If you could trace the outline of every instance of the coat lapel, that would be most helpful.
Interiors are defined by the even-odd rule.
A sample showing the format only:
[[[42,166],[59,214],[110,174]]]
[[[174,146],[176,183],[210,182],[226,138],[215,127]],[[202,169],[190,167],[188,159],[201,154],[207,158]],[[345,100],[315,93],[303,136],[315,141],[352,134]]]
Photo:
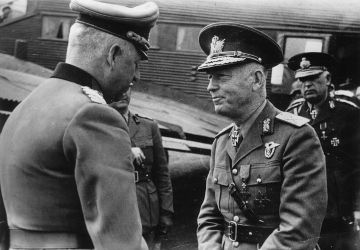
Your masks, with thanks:
[[[226,147],[227,154],[228,154],[231,160],[231,162],[234,162],[236,153],[236,149],[235,148],[232,144],[231,139],[231,134],[234,128],[233,127],[229,134],[227,138]]]
[[[268,102],[267,101],[266,105],[255,121],[250,128],[247,134],[240,145],[238,150],[235,156],[235,160],[233,160],[233,166],[237,164],[243,158],[254,150],[264,145],[262,138],[262,121],[268,118],[274,119],[275,113],[276,115],[276,110],[272,104]]]
[[[129,132],[130,138],[133,138],[135,136],[139,129],[139,126],[138,125],[140,121],[135,117],[135,115],[130,112],[128,125],[129,127]]]

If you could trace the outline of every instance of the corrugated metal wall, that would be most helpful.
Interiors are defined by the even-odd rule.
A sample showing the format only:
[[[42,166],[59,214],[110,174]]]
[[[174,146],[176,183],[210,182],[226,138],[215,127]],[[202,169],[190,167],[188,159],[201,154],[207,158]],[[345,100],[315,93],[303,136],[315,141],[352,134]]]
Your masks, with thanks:
[[[266,31],[276,40],[277,30],[288,30],[311,31],[323,33],[330,32],[339,32],[360,33],[360,17],[356,8],[339,5],[340,1],[332,1],[326,4],[323,0],[318,1],[309,5],[310,0],[304,0],[295,5],[293,1],[278,1],[264,0],[256,3],[246,0],[236,0],[232,1],[226,0],[200,0],[196,1],[184,0],[155,0],[160,6],[160,16],[159,23],[177,23],[203,26],[209,23],[219,21],[233,21],[251,25]],[[35,6],[37,15],[0,27],[0,51],[13,55],[14,43],[15,39],[28,39],[28,60],[53,69],[58,61],[64,61],[67,43],[63,41],[41,39],[41,13],[50,11],[54,14],[71,13],[68,7],[69,0],[30,0],[29,5]],[[190,93],[202,98],[210,99],[206,89],[208,82],[205,74],[195,72],[193,67],[200,64],[206,57],[199,52],[164,51],[160,49],[150,51],[150,61],[141,65],[142,71],[142,80]],[[145,1],[141,0],[122,0],[124,4],[135,5]],[[338,2],[336,8],[330,5]]]

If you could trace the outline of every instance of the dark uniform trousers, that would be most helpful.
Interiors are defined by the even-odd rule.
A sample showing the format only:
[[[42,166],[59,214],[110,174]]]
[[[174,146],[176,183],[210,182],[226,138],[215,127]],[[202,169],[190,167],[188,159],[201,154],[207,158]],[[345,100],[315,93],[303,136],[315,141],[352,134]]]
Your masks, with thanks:
[[[15,109],[6,122],[0,138],[0,181],[2,194],[7,216],[7,221],[10,232],[10,247],[14,249],[58,249],[75,248],[79,249],[90,248],[112,250],[125,249],[129,250],[148,249],[141,235],[141,223],[137,205],[133,166],[131,160],[131,146],[126,121],[112,108],[108,107],[100,94],[90,88],[97,84],[96,80],[86,72],[71,65],[62,63],[57,66],[53,77],[47,80],[37,88]]]
[[[143,236],[151,249],[155,235],[155,230],[159,225],[161,219],[161,223],[172,222],[172,216],[174,212],[173,207],[173,195],[171,181],[168,166],[168,161],[162,144],[162,140],[159,128],[157,124],[154,120],[134,114],[130,113],[128,122],[132,147],[139,147],[143,152],[146,157],[141,166],[137,166],[134,160],[135,170],[137,198],[143,231]]]
[[[267,250],[292,249],[313,250],[316,244],[326,209],[326,183],[324,155],[314,129],[304,122],[299,125],[296,116],[287,113],[286,119],[278,117],[279,112],[269,101],[252,126],[236,151],[231,142],[231,127],[225,129],[216,136],[212,149],[210,169],[207,179],[205,197],[198,218],[198,228],[197,235],[200,250],[211,249]],[[228,191],[233,181],[240,192],[242,199],[263,222],[255,223],[245,215]]]
[[[314,114],[310,111],[309,106],[303,98],[289,106],[288,111],[310,119],[310,123],[314,128],[319,138],[326,157],[328,200],[327,213],[322,227],[321,238],[319,242],[322,250],[326,249],[351,250],[360,249],[359,232],[354,231],[353,216],[353,211],[360,211],[360,149],[359,145],[360,141],[360,111],[355,104],[343,99],[329,97],[320,107],[318,112]]]

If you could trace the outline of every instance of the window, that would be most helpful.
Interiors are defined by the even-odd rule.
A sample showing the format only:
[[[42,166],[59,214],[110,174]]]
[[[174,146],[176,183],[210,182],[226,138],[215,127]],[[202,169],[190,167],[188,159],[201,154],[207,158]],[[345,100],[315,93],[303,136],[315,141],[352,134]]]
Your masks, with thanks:
[[[43,18],[42,33],[42,38],[51,39],[68,40],[68,38],[70,27],[74,21],[74,18],[67,17],[51,16],[44,16]]]
[[[201,27],[181,26],[179,26],[177,32],[177,37],[176,50],[189,51],[201,51],[200,47],[198,43],[198,36],[201,29]]]
[[[322,52],[323,50],[324,40],[323,38],[319,38],[293,37],[287,37],[286,36],[284,53],[285,59],[288,59],[293,56],[299,53],[308,52]]]
[[[158,25],[155,25],[151,30],[149,36],[149,40],[151,48],[159,48],[159,40],[158,42],[159,30]]]

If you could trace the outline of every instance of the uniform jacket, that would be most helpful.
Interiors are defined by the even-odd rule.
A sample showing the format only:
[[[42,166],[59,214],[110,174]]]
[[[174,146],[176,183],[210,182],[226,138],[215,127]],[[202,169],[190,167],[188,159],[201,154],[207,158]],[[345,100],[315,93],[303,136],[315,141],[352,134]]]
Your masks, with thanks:
[[[310,123],[314,128],[319,138],[326,157],[328,188],[328,206],[326,218],[330,219],[339,218],[343,216],[350,216],[354,210],[360,211],[360,149],[359,145],[360,139],[360,110],[356,106],[347,100],[331,98],[329,97],[320,107],[316,118],[313,120],[310,114],[309,106],[304,99],[299,100],[288,108],[289,112],[311,119]]]
[[[296,116],[288,114],[290,119],[286,122],[282,119],[276,117],[280,112],[269,101],[255,121],[236,152],[230,140],[231,127],[224,130],[216,136],[213,144],[210,165],[210,169],[207,179],[205,197],[198,218],[198,237],[199,249],[234,249],[249,250],[257,249],[256,244],[240,242],[239,248],[235,248],[223,232],[224,221],[232,221],[235,215],[239,217],[239,223],[246,225],[253,225],[243,213],[229,193],[228,188],[231,181],[228,177],[228,172],[232,171],[235,184],[241,189],[243,181],[247,186],[249,195],[247,200],[250,206],[265,224],[273,226],[274,230],[261,246],[260,250],[299,249],[313,250],[320,232],[320,228],[326,209],[326,183],[324,155],[315,132],[309,125],[305,124],[300,127],[295,126]],[[271,154],[266,157],[264,144],[272,142],[279,144]],[[270,202],[262,203],[262,198],[266,198]]]
[[[158,225],[160,217],[170,217],[170,221],[173,213],[173,199],[172,188],[166,155],[162,145],[162,138],[157,123],[151,119],[130,113],[129,116],[129,128],[132,147],[140,147],[146,158],[144,162],[143,170],[149,173],[151,177],[151,181],[144,181],[136,183],[136,187],[139,209],[144,232],[149,229]]]
[[[107,106],[99,94],[91,90],[89,95],[85,94],[81,85],[94,86],[98,83],[87,73],[73,66],[64,63],[58,65],[53,77],[47,80],[32,92],[13,112],[5,124],[0,140],[0,183],[10,229],[31,230],[41,232],[69,232],[79,234],[89,234],[95,249],[142,249],[141,225],[137,205],[133,169],[131,158],[131,146],[126,122],[115,110]]]

